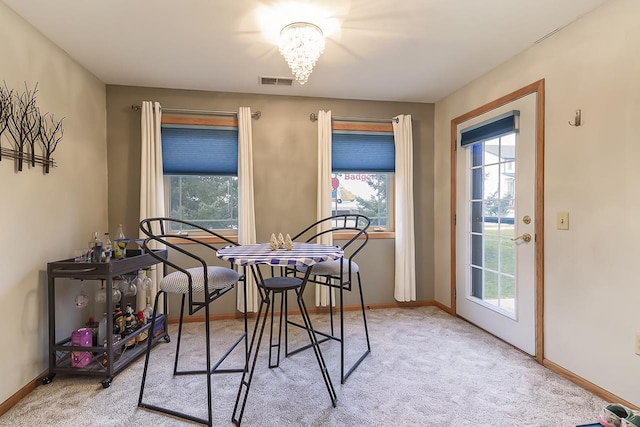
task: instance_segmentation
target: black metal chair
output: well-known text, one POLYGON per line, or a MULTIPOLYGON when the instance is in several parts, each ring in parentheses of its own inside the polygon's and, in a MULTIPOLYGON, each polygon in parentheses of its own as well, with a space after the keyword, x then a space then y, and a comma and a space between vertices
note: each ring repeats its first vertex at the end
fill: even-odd
MULTIPOLYGON (((364 215, 356 214, 339 214, 317 221, 292 237, 293 241, 315 242, 318 237, 330 233, 347 233, 346 242, 341 246, 345 254, 342 259, 318 263, 311 267, 309 282, 326 286, 339 290, 339 315, 340 327, 339 335, 335 333, 333 307, 334 303, 332 292, 329 293, 330 333, 315 330, 315 333, 323 337, 319 342, 334 340, 340 342, 341 366, 341 383, 343 384, 351 374, 371 351, 359 266, 354 260, 355 256, 364 248, 368 241, 368 235, 367 230, 370 225, 370 219, 364 215), (352 291, 354 275, 357 280, 358 289, 366 343, 366 349, 345 373, 345 336, 344 313, 344 291, 352 291)), ((304 328, 304 325, 288 320, 286 307, 285 310, 285 355, 288 356, 309 348, 309 344, 291 351, 288 350, 288 335, 286 325, 291 325, 304 328)), ((305 273, 306 269, 297 269, 296 273, 305 273)), ((285 300, 285 308, 287 304, 285 300)))
POLYGON ((196 224, 172 218, 149 218, 141 221, 140 228, 146 237, 142 248, 152 256, 154 243, 161 244, 184 256, 182 261, 156 258, 163 263, 165 268, 170 267, 176 270, 166 276, 159 282, 159 289, 155 297, 150 331, 154 330, 160 295, 164 295, 163 305, 165 316, 168 310, 167 294, 181 294, 181 306, 173 372, 173 376, 182 375, 207 374, 207 384, 208 420, 167 408, 143 402, 144 390, 148 371, 152 340, 148 341, 139 397, 137 406, 212 426, 211 375, 218 373, 240 373, 246 371, 248 356, 246 302, 246 291, 245 302, 244 332, 240 336, 215 363, 211 363, 210 324, 210 304, 232 290, 239 281, 245 282, 244 276, 232 268, 209 265, 205 259, 181 245, 187 243, 192 248, 197 247, 212 251, 211 258, 216 259, 216 247, 197 238, 188 235, 188 231, 200 231, 223 242, 224 246, 237 244, 223 236, 196 224), (187 297, 190 316, 204 308, 205 321, 206 369, 182 371, 178 369, 178 364, 185 307, 187 297), (241 368, 223 369, 219 367, 224 361, 243 340, 244 342, 244 364, 241 368), (198 265, 195 267, 186 267, 185 263, 198 265), (173 230, 188 230, 179 233, 173 230))

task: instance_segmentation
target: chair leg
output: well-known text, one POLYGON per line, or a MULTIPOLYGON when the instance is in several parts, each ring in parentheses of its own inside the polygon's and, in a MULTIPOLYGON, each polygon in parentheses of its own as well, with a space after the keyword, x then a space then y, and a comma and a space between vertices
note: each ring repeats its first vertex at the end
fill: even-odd
POLYGON ((307 330, 311 345, 313 349, 321 371, 323 378, 331 399, 333 407, 336 407, 337 396, 331 380, 329 374, 324 358, 319 348, 319 344, 312 326, 311 321, 304 302, 302 294, 299 289, 295 289, 298 305, 305 325, 307 330))
POLYGON ((237 395, 232 415, 232 423, 238 427, 241 423, 256 364, 261 341, 267 321, 271 304, 270 296, 268 291, 259 289, 261 300, 257 315, 256 321, 249 346, 249 360, 248 369, 243 373, 239 389, 237 395), (264 316, 262 312, 264 308, 264 316))
POLYGON ((185 299, 186 295, 182 293, 181 302, 181 308, 179 321, 178 332, 177 342, 176 347, 176 351, 174 363, 174 368, 173 372, 175 376, 178 372, 178 363, 180 348, 182 332, 183 320, 185 304, 185 299))
MULTIPOLYGON (((212 402, 211 398, 212 388, 211 379, 212 374, 211 363, 211 356, 210 333, 210 317, 209 313, 210 309, 208 302, 205 306, 205 327, 206 357, 207 385, 207 395, 208 417, 208 426, 212 426, 212 402)), ((182 318, 180 320, 182 323, 182 318)))
POLYGON ((331 284, 331 277, 327 277, 326 280, 326 284, 328 288, 329 294, 329 302, 330 324, 330 333, 333 337, 335 334, 334 329, 333 302, 333 296, 334 292, 332 287, 331 284))
MULTIPOLYGON (((282 329, 283 313, 284 302, 286 291, 282 292, 278 292, 280 295, 280 313, 278 323, 278 331, 277 344, 273 344, 273 338, 274 316, 275 311, 273 308, 271 311, 271 317, 269 347, 269 368, 274 368, 279 367, 280 353, 281 344, 282 338, 282 329), (274 348, 277 348, 276 359, 274 364, 272 354, 274 348)), ((272 291, 272 307, 276 306, 275 305, 275 294, 277 293, 272 291)))
MULTIPOLYGON (((341 383, 344 384, 347 379, 371 351, 368 329, 366 318, 366 313, 363 296, 360 273, 357 274, 359 294, 364 325, 365 335, 367 345, 367 349, 362 354, 359 358, 351 367, 345 375, 344 372, 344 324, 341 323, 341 368, 342 374, 341 383)), ((343 318, 342 289, 341 287, 341 322, 343 318)))
MULTIPOLYGON (((159 291, 156 295, 153 308, 151 325, 149 331, 149 336, 147 342, 147 346, 145 359, 142 378, 138 402, 138 406, 140 407, 144 406, 142 402, 143 398, 144 390, 148 368, 153 338, 153 333, 155 325, 156 319, 157 308, 160 295, 164 293, 163 291, 159 291)), ((166 293, 165 295, 165 301, 166 299, 166 293)))

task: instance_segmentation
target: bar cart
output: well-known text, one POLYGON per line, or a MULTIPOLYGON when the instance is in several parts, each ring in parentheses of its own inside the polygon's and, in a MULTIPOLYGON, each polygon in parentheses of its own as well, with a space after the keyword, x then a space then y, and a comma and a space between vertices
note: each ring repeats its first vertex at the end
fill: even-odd
MULTIPOLYGON (((127 250, 125 258, 108 262, 76 262, 72 259, 47 263, 48 287, 49 334, 49 369, 47 375, 40 380, 44 384, 49 384, 57 373, 76 374, 104 377, 101 383, 104 389, 109 387, 115 375, 145 352, 147 345, 138 345, 125 350, 125 344, 145 332, 154 345, 161 339, 169 342, 170 338, 167 332, 167 316, 159 313, 155 324, 163 326, 155 331, 150 331, 150 323, 146 324, 115 344, 108 338, 106 348, 100 342, 95 346, 82 346, 72 345, 72 337, 68 337, 56 342, 55 325, 56 320, 55 305, 55 279, 60 278, 106 281, 106 306, 110 311, 113 306, 113 279, 118 276, 130 274, 142 269, 147 269, 159 262, 156 258, 139 250, 127 250), (91 352, 91 360, 85 367, 72 367, 72 352, 91 352)), ((111 336, 113 328, 113 316, 107 314, 107 336, 111 336)), ((167 249, 163 250, 154 250, 154 254, 163 259, 167 259, 167 249)))

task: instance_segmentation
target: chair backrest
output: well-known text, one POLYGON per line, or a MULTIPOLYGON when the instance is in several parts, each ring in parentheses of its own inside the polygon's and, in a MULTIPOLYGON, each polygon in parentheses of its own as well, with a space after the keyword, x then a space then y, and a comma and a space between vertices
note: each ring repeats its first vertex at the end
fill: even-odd
POLYGON ((320 236, 330 233, 349 233, 347 240, 341 247, 345 252, 345 256, 350 260, 361 251, 368 241, 368 229, 370 225, 370 220, 367 216, 359 214, 339 214, 319 220, 309 226, 291 238, 294 241, 315 242, 320 236))
POLYGON ((201 257, 180 245, 186 243, 191 243, 203 246, 215 252, 219 247, 233 245, 238 245, 228 238, 197 224, 178 219, 163 217, 146 218, 141 221, 139 226, 142 233, 146 236, 143 246, 144 250, 152 256, 165 264, 170 266, 177 270, 186 272, 186 268, 175 263, 168 259, 162 259, 154 255, 153 250, 158 245, 163 245, 185 255, 201 264, 203 268, 207 268, 207 262, 201 257), (222 242, 221 246, 202 241, 201 236, 189 236, 188 230, 204 232, 207 237, 214 237, 218 239, 222 242))
MULTIPOLYGON (((218 290, 208 288, 208 275, 203 273, 204 286, 207 291, 203 302, 194 300, 192 289, 193 283, 192 275, 187 270, 194 265, 177 264, 169 258, 161 258, 152 251, 159 245, 163 245, 176 251, 197 262, 206 272, 208 265, 207 261, 193 252, 194 244, 211 250, 215 253, 219 248, 210 243, 202 241, 202 236, 189 236, 188 230, 204 232, 206 237, 214 237, 220 240, 223 246, 238 245, 226 237, 199 225, 182 220, 163 217, 155 217, 142 220, 139 226, 141 231, 146 237, 143 243, 143 250, 162 263, 175 269, 182 272, 187 276, 189 284, 189 313, 193 314, 205 306, 212 297, 218 294, 218 290), (183 247, 184 243, 193 243, 183 247)), ((229 263, 232 269, 234 264, 229 263)), ((214 253, 213 259, 217 258, 214 253)))

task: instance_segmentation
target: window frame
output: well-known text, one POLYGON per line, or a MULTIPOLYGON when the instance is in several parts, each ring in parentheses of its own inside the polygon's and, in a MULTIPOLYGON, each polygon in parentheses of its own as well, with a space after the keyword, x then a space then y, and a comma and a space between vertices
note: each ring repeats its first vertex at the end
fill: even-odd
MULTIPOLYGON (((161 125, 168 124, 188 125, 197 126, 214 126, 233 127, 238 128, 238 122, 237 117, 229 118, 204 117, 192 116, 163 116, 161 120, 161 125)), ((209 235, 203 231, 195 230, 184 232, 175 231, 175 234, 186 235, 197 237, 201 241, 211 243, 220 243, 222 240, 209 235)), ((163 175, 163 182, 164 196, 165 212, 170 212, 170 192, 171 194, 170 180, 172 176, 179 176, 177 175, 163 175)), ((211 230, 233 241, 237 241, 238 235, 238 228, 234 229, 213 229, 211 230)), ((184 240, 179 240, 179 244, 186 244, 184 240)), ((222 175, 211 175, 214 176, 224 176, 222 175)), ((237 173, 234 177, 238 178, 237 173)))
MULTIPOLYGON (((369 238, 395 238, 395 220, 396 216, 395 209, 395 171, 393 172, 381 172, 388 175, 387 206, 388 226, 384 227, 374 226, 368 230, 369 238)), ((349 122, 336 120, 332 122, 331 126, 332 136, 332 145, 333 143, 333 131, 339 131, 372 132, 388 132, 393 133, 393 127, 391 123, 377 123, 349 122)), ((339 173, 342 174, 370 174, 373 172, 353 171, 346 171, 334 172, 332 166, 331 174, 339 173)), ((353 233, 340 233, 333 236, 338 239, 351 237, 353 233)), ((333 198, 332 200, 331 210, 333 213, 333 198)))

